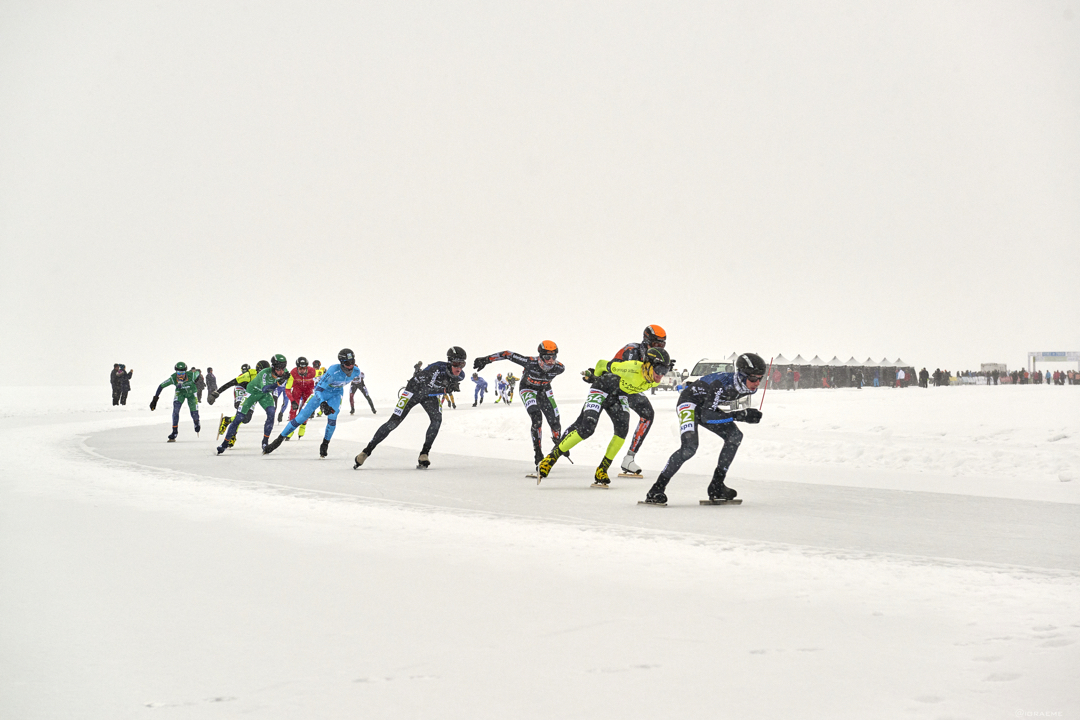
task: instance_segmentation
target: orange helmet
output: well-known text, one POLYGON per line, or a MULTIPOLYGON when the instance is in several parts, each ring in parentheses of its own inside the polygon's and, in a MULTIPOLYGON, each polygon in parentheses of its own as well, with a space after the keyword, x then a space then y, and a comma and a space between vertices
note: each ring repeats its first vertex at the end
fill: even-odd
POLYGON ((666 344, 666 333, 663 328, 658 325, 653 324, 646 327, 643 333, 643 344, 649 347, 664 347, 666 344))

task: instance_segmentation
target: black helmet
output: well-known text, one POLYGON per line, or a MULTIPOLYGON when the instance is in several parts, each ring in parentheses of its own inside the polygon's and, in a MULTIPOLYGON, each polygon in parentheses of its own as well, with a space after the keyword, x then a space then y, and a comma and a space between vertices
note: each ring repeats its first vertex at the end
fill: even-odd
POLYGON ((664 375, 671 370, 673 363, 669 353, 663 347, 654 347, 647 350, 645 358, 645 362, 653 367, 658 374, 664 375))
POLYGON ((245 363, 241 365, 242 373, 248 373, 251 369, 250 365, 246 363, 245 363))
POLYGON ((453 346, 447 350, 447 361, 458 367, 463 367, 467 358, 466 352, 460 346, 453 346))
POLYGON ((317 359, 312 362, 312 366, 317 369, 321 368, 321 362, 317 359))
POLYGON ((183 362, 177 362, 174 367, 174 370, 178 373, 183 373, 187 371, 187 365, 183 362))
POLYGON ((351 367, 355 365, 355 356, 352 350, 344 347, 337 355, 340 364, 351 367))
POLYGON ((301 356, 297 358, 296 363, 297 366, 302 368, 308 366, 308 361, 305 357, 301 356))
POLYGON ((658 347, 663 348, 666 344, 666 333, 663 328, 658 325, 653 324, 646 327, 643 332, 643 344, 649 347, 658 347))
POLYGON ((287 368, 287 360, 284 355, 279 353, 274 355, 271 361, 271 365, 275 370, 287 368))
POLYGON ((752 353, 744 353, 739 356, 736 362, 736 367, 738 371, 749 378, 754 378, 758 379, 762 378, 767 371, 767 367, 765 362, 759 355, 752 353))
POLYGON ((260 371, 266 369, 270 367, 270 363, 265 360, 261 360, 256 363, 256 371, 260 371))

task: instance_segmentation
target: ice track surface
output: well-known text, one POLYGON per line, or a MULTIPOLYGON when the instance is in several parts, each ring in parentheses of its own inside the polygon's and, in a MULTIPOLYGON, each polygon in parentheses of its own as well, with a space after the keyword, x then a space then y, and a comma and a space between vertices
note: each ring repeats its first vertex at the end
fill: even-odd
MULTIPOLYGON (((605 425, 539 486, 529 479, 527 423, 521 406, 449 410, 428 471, 413 469, 426 418, 413 415, 357 472, 350 461, 387 413, 343 416, 326 461, 317 458, 322 421, 266 458, 258 451, 259 422, 243 427, 238 448, 216 458, 212 428, 219 414, 203 405, 204 436, 197 441, 185 416, 177 444, 166 444, 167 415, 134 409, 88 413, 95 402, 70 402, 74 389, 57 393, 53 412, 0 417, 0 615, 0 716, 24 718, 388 717, 409 718, 1016 717, 1080 712, 1074 672, 1080 661, 1080 512, 1073 396, 961 389, 771 394, 764 425, 750 428, 729 481, 746 501, 741 507, 698 507, 719 445, 703 432, 701 450, 669 486, 670 508, 636 505, 677 439, 668 427, 674 396, 655 396, 659 418, 643 453, 645 480, 614 479, 610 491, 587 487, 611 428, 605 425), (1014 428, 989 411, 1007 398, 1011 414, 1032 420, 1014 428)), ((580 403, 559 397, 567 424, 580 403)))

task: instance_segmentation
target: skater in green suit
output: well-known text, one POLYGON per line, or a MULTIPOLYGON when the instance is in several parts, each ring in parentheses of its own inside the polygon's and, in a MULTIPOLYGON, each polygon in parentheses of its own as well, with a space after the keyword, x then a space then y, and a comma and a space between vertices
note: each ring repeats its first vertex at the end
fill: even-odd
MULTIPOLYGON (((238 426, 257 403, 266 411, 267 416, 264 426, 264 436, 261 447, 265 449, 274 425, 276 405, 273 389, 284 384, 290 376, 287 367, 287 361, 284 355, 276 353, 271 360, 269 367, 258 372, 254 378, 247 383, 248 396, 239 407, 232 421, 227 428, 224 441, 217 449, 218 454, 222 454, 233 445, 232 439, 236 434, 238 426)), ((216 399, 220 391, 210 394, 209 399, 216 399)))
POLYGON ((194 425, 195 433, 199 433, 201 429, 198 408, 196 380, 201 376, 198 370, 189 370, 184 362, 177 362, 174 368, 175 372, 167 379, 159 385, 150 404, 150 410, 155 410, 162 390, 169 386, 176 386, 173 404, 172 423, 172 432, 168 437, 168 442, 175 442, 178 434, 179 413, 182 405, 186 400, 194 425))

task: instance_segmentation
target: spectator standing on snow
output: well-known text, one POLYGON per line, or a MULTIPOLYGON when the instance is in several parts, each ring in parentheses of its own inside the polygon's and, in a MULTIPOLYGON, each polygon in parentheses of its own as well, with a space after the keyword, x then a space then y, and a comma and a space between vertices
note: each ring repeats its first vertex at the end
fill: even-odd
POLYGON ((209 392, 215 392, 218 386, 216 378, 213 372, 212 367, 208 367, 207 372, 205 378, 206 387, 209 392))
POLYGON ((117 364, 112 377, 113 393, 113 405, 126 405, 127 396, 130 391, 130 379, 134 371, 126 371, 125 364, 117 364))
POLYGON ((197 368, 193 368, 192 371, 196 376, 195 384, 196 382, 197 399, 200 404, 202 401, 202 394, 206 387, 205 379, 202 377, 201 370, 197 368))

